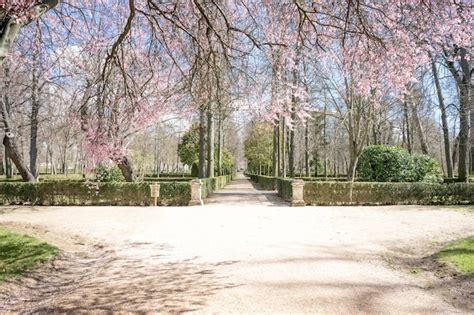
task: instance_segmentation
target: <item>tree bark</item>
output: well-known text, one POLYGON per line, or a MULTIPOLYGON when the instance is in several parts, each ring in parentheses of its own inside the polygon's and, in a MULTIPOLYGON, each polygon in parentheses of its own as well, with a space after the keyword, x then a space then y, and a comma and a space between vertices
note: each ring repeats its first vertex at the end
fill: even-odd
POLYGON ((305 123, 305 158, 304 156, 305 162, 305 176, 308 177, 310 176, 310 172, 309 155, 309 123, 307 120, 305 123))
POLYGON ((32 174, 23 160, 19 152, 20 152, 17 146, 15 141, 14 136, 10 137, 8 135, 4 135, 3 144, 5 146, 8 156, 15 165, 22 178, 23 181, 28 182, 35 182, 36 178, 32 174))
POLYGON ((412 114, 416 129, 417 129, 418 137, 420 142, 421 150, 423 154, 428 154, 428 147, 425 138, 424 133, 418 113, 416 104, 412 101, 412 114))
POLYGON ((213 116, 212 109, 209 105, 209 108, 207 114, 207 141, 208 145, 207 158, 208 163, 207 172, 207 177, 209 178, 213 178, 215 174, 214 167, 214 151, 215 141, 214 136, 215 138, 214 125, 214 121, 213 116))
POLYGON ((470 104, 471 99, 470 94, 471 69, 470 62, 467 58, 467 50, 464 48, 459 48, 459 59, 460 71, 455 67, 453 61, 447 60, 448 69, 449 69, 457 84, 459 91, 459 108, 460 114, 459 149, 458 172, 459 181, 464 182, 469 182, 469 174, 470 164, 469 166, 470 152, 469 148, 470 140, 470 122, 471 114, 470 112, 472 104, 470 104))
POLYGON ((408 109, 408 105, 406 99, 405 100, 403 103, 404 120, 405 124, 406 137, 406 141, 407 149, 410 154, 412 153, 411 136, 410 125, 409 120, 408 109))
POLYGON ((281 130, 282 128, 281 143, 282 143, 281 148, 281 152, 282 168, 282 172, 281 176, 285 178, 287 169, 286 166, 286 138, 287 140, 286 131, 286 125, 285 118, 283 118, 283 120, 281 124, 282 125, 281 130))
POLYGON ((37 180, 35 178, 28 168, 22 157, 19 149, 16 143, 15 134, 11 128, 9 109, 9 100, 5 95, 0 98, 0 115, 3 121, 3 126, 5 134, 3 141, 5 147, 5 151, 6 155, 15 165, 22 178, 23 181, 28 182, 34 182, 37 180))
POLYGON ((204 108, 201 107, 200 110, 199 131, 199 159, 198 174, 199 178, 204 178, 206 174, 205 167, 206 162, 205 159, 205 123, 206 123, 205 119, 205 115, 204 108))
POLYGON ((223 118, 221 114, 218 121, 218 176, 220 176, 224 174, 223 165, 223 118))
POLYGON ((272 169, 272 175, 275 177, 279 176, 279 126, 279 122, 275 120, 275 124, 273 130, 273 148, 272 169))
POLYGON ((132 182, 134 181, 134 177, 132 165, 130 160, 125 156, 124 156, 119 160, 117 161, 117 165, 121 171, 123 176, 124 176, 126 182, 132 182))
POLYGON ((10 158, 9 158, 7 153, 7 149, 5 147, 4 153, 5 151, 4 159, 5 157, 5 175, 7 179, 11 179, 13 176, 13 174, 11 162, 10 158))
MULTIPOLYGON (((294 179, 295 175, 295 128, 293 125, 293 128, 289 130, 289 143, 288 152, 289 158, 288 156, 289 164, 289 177, 294 179)), ((293 116, 292 119, 294 119, 293 116)))
MULTIPOLYGON (((38 128, 38 117, 40 106, 39 96, 38 67, 39 67, 38 58, 39 51, 35 48, 33 52, 32 84, 31 105, 30 128, 30 146, 29 150, 30 158, 30 169, 32 174, 36 177, 37 175, 37 160, 38 150, 37 146, 38 128)), ((36 37, 39 35, 38 26, 36 29, 36 37)), ((38 42, 35 46, 36 47, 40 46, 38 42)), ((38 38, 35 39, 38 40, 38 38)))
POLYGON ((0 175, 5 175, 4 156, 4 152, 1 148, 0 150, 0 175))
POLYGON ((447 169, 447 176, 452 179, 454 175, 453 172, 453 164, 451 156, 451 151, 449 135, 449 129, 446 111, 444 100, 440 83, 436 66, 435 60, 431 56, 431 61, 432 71, 437 92, 439 107, 441 114, 442 128, 443 132, 444 144, 444 150, 447 169))

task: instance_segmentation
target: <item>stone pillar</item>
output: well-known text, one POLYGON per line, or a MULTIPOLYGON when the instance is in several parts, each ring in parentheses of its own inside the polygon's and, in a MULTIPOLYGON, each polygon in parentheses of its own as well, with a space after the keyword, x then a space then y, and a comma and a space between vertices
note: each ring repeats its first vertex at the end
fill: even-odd
POLYGON ((304 207, 305 203, 303 194, 304 190, 304 181, 300 179, 296 179, 298 180, 293 180, 291 184, 292 188, 292 193, 291 206, 294 207, 304 207))
POLYGON ((203 205, 203 202, 201 196, 201 190, 202 184, 200 180, 198 179, 193 179, 191 182, 191 199, 189 203, 189 206, 192 206, 203 205))

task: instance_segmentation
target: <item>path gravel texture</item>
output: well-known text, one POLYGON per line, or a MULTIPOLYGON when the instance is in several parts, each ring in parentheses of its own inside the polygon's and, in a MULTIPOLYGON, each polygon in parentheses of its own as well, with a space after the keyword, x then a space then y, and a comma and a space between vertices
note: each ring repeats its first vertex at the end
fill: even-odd
POLYGON ((452 301, 438 280, 428 275, 408 272, 396 263, 399 257, 419 257, 431 254, 448 241, 474 234, 474 211, 467 209, 413 206, 361 207, 317 207, 291 208, 274 193, 258 190, 246 178, 240 177, 229 186, 210 197, 203 207, 5 207, 0 209, 0 225, 31 234, 60 247, 64 251, 58 259, 31 272, 25 277, 0 284, 0 313, 17 312, 157 312, 171 313, 191 311, 201 313, 295 313, 439 313, 474 312, 471 302, 461 307, 452 301))

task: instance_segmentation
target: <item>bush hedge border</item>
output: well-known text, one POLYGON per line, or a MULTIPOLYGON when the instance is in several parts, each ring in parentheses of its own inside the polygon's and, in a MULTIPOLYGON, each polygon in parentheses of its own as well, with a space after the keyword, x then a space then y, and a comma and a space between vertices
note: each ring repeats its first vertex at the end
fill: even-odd
MULTIPOLYGON (((447 184, 439 183, 411 182, 362 182, 322 181, 318 180, 309 181, 305 180, 304 191, 304 200, 307 205, 445 205, 474 204, 474 183, 451 183, 447 184)), ((292 188, 291 184, 294 179, 288 178, 278 178, 267 176, 251 174, 245 174, 253 181, 260 184, 264 188, 266 183, 275 183, 276 188, 280 197, 287 201, 291 201, 292 197, 292 188)), ((273 187, 270 184, 266 187, 273 187)))

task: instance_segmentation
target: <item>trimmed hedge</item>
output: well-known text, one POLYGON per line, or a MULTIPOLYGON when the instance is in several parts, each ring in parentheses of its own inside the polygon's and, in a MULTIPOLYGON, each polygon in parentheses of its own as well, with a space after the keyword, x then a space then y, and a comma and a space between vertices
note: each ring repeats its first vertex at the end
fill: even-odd
POLYGON ((234 177, 234 173, 229 175, 225 175, 211 178, 205 178, 201 179, 202 184, 203 184, 201 188, 201 198, 205 198, 209 196, 214 191, 225 187, 228 183, 232 181, 234 177))
POLYGON ((176 178, 181 177, 179 178, 185 177, 196 178, 190 174, 192 173, 162 173, 159 175, 155 173, 156 174, 146 174, 143 176, 148 177, 152 177, 159 178, 163 177, 168 178, 176 178))
POLYGON ((158 177, 145 177, 144 176, 143 181, 148 182, 189 182, 195 178, 189 177, 168 177, 164 178, 158 177))
POLYGON ((277 184, 278 195, 282 198, 287 201, 291 201, 293 195, 292 192, 292 186, 291 184, 293 180, 289 178, 277 178, 276 182, 277 184))
MULTIPOLYGON (((150 205, 152 202, 150 195, 149 183, 144 182, 130 183, 121 182, 99 183, 87 183, 76 181, 61 181, 57 182, 21 183, 0 183, 0 204, 6 205, 11 204, 54 205, 108 205, 131 206, 140 206, 150 205)), ((190 183, 176 182, 160 182, 160 197, 158 201, 160 205, 184 206, 189 204, 191 193, 190 183)))
POLYGON ((306 182, 304 188, 304 199, 307 205, 398 205, 396 204, 436 205, 470 204, 474 202, 474 184, 455 183, 451 184, 427 183, 401 183, 357 182, 353 183, 347 182, 306 182), (352 201, 350 197, 351 184, 352 186, 352 201))
POLYGON ((244 174, 249 177, 252 182, 258 183, 263 190, 275 190, 277 185, 276 182, 276 178, 274 177, 262 175, 248 174, 244 174))

